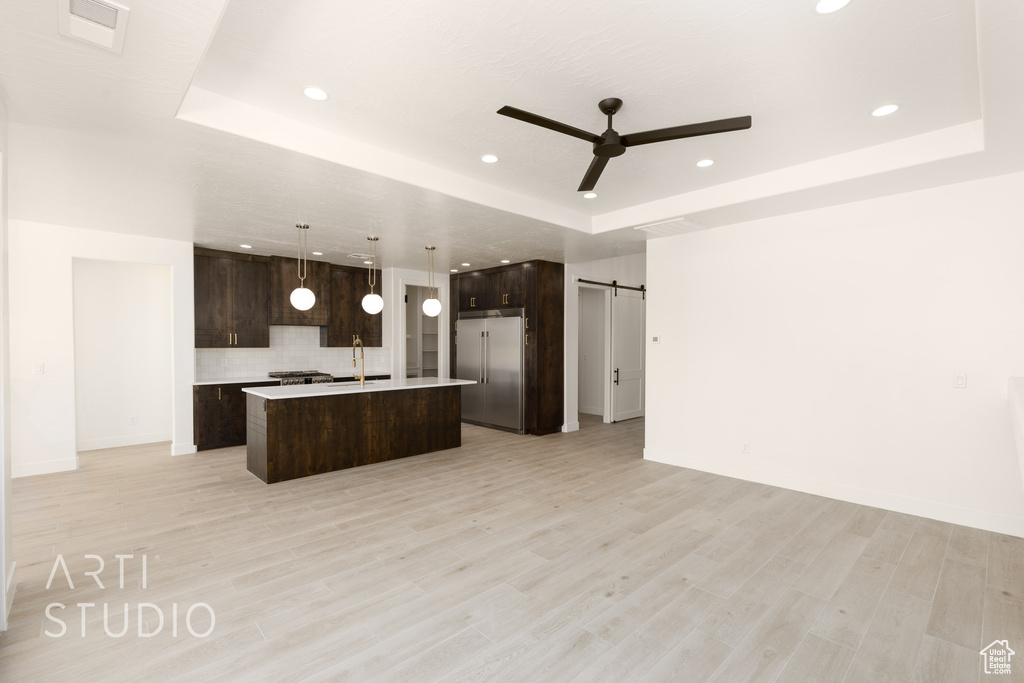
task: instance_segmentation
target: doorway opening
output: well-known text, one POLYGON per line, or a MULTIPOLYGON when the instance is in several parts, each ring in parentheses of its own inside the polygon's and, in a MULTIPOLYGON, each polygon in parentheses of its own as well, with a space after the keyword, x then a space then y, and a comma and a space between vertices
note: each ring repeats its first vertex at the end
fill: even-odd
POLYGON ((85 451, 168 441, 172 440, 172 291, 170 266, 76 258, 72 261, 76 451, 85 451))
POLYGON ((618 422, 644 416, 644 387, 645 291, 638 289, 580 284, 578 288, 578 408, 580 429, 596 424, 598 419, 604 423, 618 422))
POLYGON ((405 377, 437 377, 439 366, 439 335, 438 318, 425 315, 422 310, 423 301, 429 296, 427 287, 406 284, 405 311, 405 377))

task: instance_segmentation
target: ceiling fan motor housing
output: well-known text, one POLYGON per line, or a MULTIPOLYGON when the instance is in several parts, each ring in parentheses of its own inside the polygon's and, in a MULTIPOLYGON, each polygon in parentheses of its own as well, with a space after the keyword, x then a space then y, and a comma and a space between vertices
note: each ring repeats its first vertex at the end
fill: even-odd
POLYGON ((621 144, 621 140, 619 134, 610 127, 602 136, 600 140, 594 144, 593 153, 597 156, 608 158, 616 157, 621 155, 626 151, 626 147, 621 144))

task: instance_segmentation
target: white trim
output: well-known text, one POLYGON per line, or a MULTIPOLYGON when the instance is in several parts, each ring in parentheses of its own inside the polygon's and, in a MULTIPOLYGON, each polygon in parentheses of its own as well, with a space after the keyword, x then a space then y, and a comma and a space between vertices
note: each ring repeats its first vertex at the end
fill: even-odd
POLYGON ((652 448, 644 448, 644 459, 765 484, 855 503, 1020 537, 1024 537, 1024 519, 990 513, 865 489, 784 474, 756 468, 733 466, 714 460, 684 455, 652 448))
POLYGON ((78 443, 77 448, 78 452, 138 445, 173 441, 171 431, 153 433, 118 436, 87 440, 78 443))
POLYGON ((0 617, 0 631, 5 630, 9 627, 9 615, 17 589, 17 583, 15 579, 17 566, 16 561, 11 561, 6 573, 7 581, 5 588, 5 601, 6 611, 0 617))
POLYGON ((15 478, 60 472, 77 470, 79 466, 79 460, 77 454, 72 458, 67 458, 55 459, 39 462, 34 462, 27 464, 18 464, 12 463, 12 479, 15 478))
POLYGON ((569 422, 563 424, 562 428, 562 432, 568 433, 570 432, 579 431, 580 427, 579 422, 569 422))
POLYGON ((171 455, 174 456, 195 454, 198 450, 196 444, 185 444, 171 443, 171 455))

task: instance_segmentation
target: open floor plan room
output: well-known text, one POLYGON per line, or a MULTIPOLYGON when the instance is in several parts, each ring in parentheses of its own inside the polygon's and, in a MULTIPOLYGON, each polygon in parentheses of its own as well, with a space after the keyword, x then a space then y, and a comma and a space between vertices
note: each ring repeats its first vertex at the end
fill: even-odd
MULTIPOLYGON (((82 453, 80 470, 14 480, 15 547, 19 557, 19 585, 8 631, 0 635, 0 670, 5 681, 97 680, 115 669, 122 680, 665 681, 918 681, 925 683, 983 681, 981 648, 995 640, 1024 643, 1024 539, 642 460, 643 418, 609 426, 585 415, 581 431, 537 438, 464 425, 461 448, 266 486, 246 471, 244 446, 168 459, 165 446, 138 446, 82 453)), ((1021 680, 1022 666, 1002 680, 1021 680)))

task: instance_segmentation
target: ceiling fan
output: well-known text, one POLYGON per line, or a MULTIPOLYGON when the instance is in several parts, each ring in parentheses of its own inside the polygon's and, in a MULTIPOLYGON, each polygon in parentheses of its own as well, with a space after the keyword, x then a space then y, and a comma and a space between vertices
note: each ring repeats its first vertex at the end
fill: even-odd
POLYGON ((558 132, 592 142, 594 157, 578 189, 581 193, 593 189, 610 158, 622 155, 628 147, 671 140, 748 129, 752 126, 751 116, 746 116, 678 126, 624 135, 619 134, 612 128, 612 116, 622 107, 622 100, 617 98, 606 98, 598 104, 600 111, 608 116, 608 128, 601 136, 531 113, 509 106, 502 107, 497 113, 558 132))

